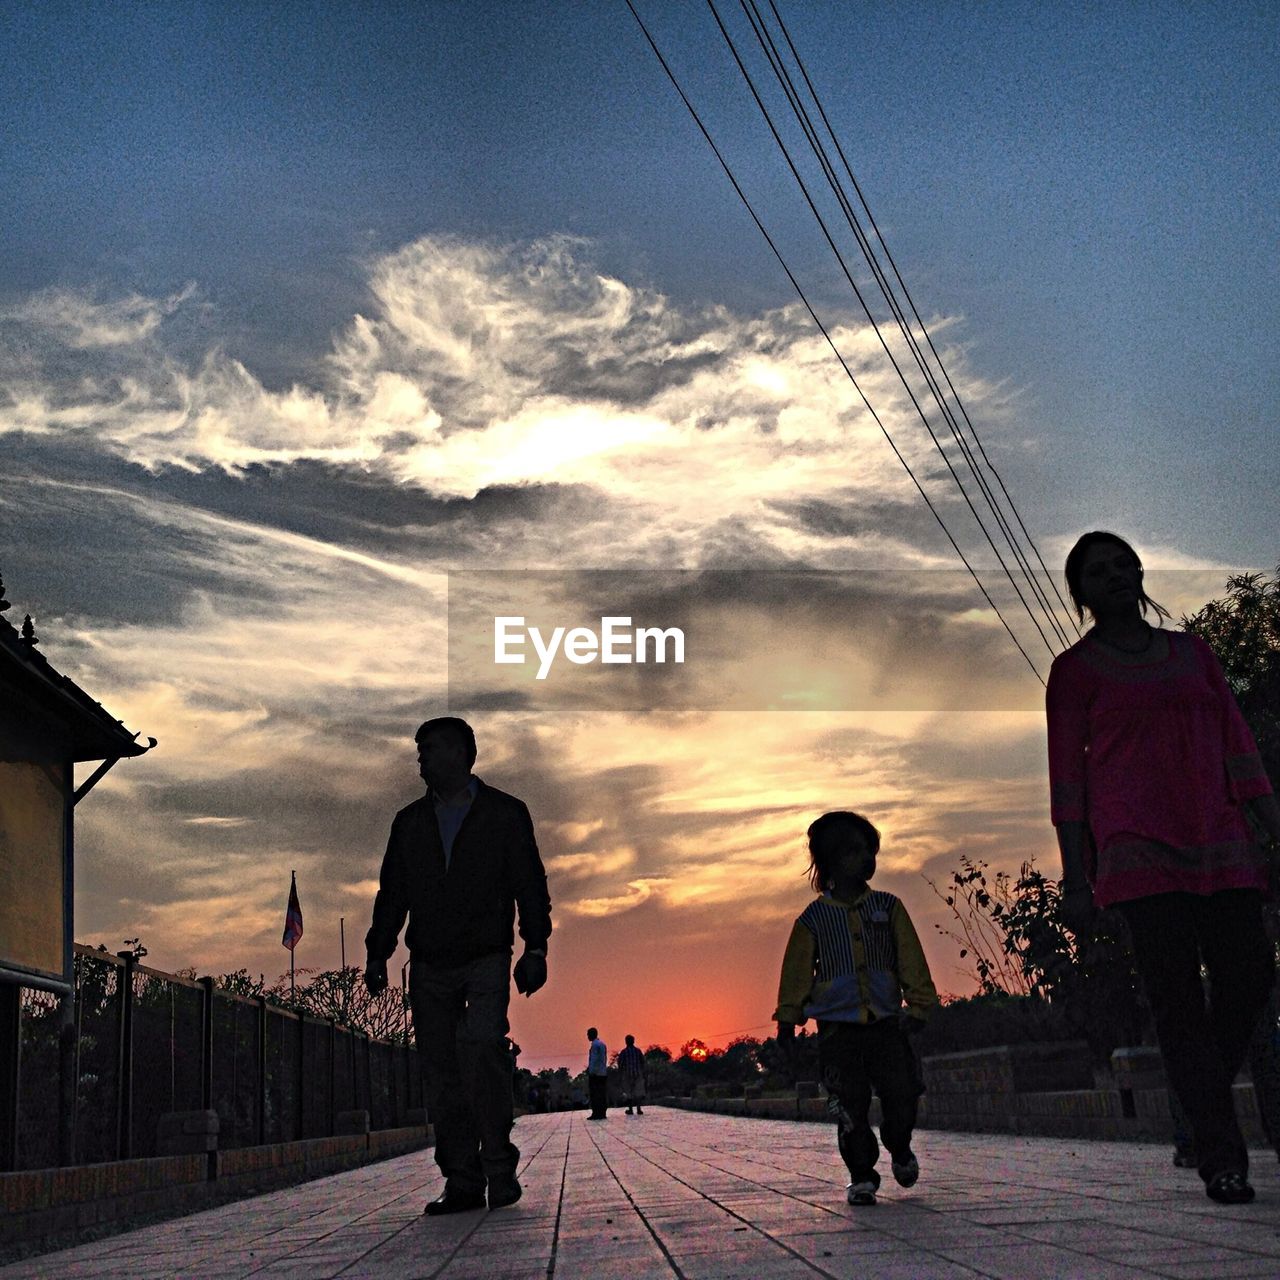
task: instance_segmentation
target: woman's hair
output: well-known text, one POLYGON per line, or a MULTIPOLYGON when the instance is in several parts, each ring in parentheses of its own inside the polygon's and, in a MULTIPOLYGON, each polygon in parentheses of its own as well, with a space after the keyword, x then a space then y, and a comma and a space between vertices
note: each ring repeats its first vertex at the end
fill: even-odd
POLYGON ((852 827, 863 837, 873 855, 878 853, 880 846, 880 834, 876 827, 864 816, 851 811, 832 811, 822 815, 809 826, 807 833, 810 861, 808 875, 810 884, 815 893, 821 894, 827 886, 831 873, 831 856, 825 841, 826 835, 835 828, 842 826, 852 827))
MULTIPOLYGON (((1139 573, 1140 583, 1143 573, 1142 563, 1136 551, 1126 539, 1108 531, 1094 530, 1080 536, 1068 554, 1065 565, 1066 585, 1079 620, 1083 621, 1085 607, 1081 599, 1082 574, 1084 557, 1089 548, 1100 543, 1112 543, 1122 548, 1132 556, 1139 573)), ((1139 590, 1139 604, 1144 616, 1149 607, 1161 618, 1171 618, 1169 612, 1149 597, 1140 584, 1139 590)))

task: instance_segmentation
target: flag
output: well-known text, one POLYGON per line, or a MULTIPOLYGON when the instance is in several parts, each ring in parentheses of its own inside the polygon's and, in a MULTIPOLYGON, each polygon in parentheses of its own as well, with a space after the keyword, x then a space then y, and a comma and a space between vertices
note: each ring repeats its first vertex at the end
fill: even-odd
POLYGON ((296 872, 291 878, 291 885, 286 912, 285 924, 281 944, 292 952, 303 935, 303 919, 296 886, 296 872))

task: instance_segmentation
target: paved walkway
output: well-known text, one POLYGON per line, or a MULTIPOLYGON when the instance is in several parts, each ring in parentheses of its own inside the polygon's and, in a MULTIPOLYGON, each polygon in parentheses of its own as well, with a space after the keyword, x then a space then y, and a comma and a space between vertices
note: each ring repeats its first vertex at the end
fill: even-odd
POLYGON ((1280 1171, 1271 1153, 1255 1152, 1255 1205, 1224 1209, 1207 1200, 1193 1171, 1175 1170, 1166 1148, 1136 1144, 922 1132, 916 1137, 923 1177, 907 1192, 887 1179, 876 1207, 854 1209, 844 1204, 844 1177, 829 1127, 654 1109, 637 1118, 614 1111, 605 1123, 589 1123, 581 1112, 523 1118, 517 1125, 526 1195, 513 1208, 427 1220, 421 1209, 442 1187, 429 1152, 418 1153, 0 1269, 0 1279, 116 1277, 413 1278, 428 1280, 716 1280, 804 1277, 946 1280, 979 1277, 1019 1280, 1280 1276, 1280 1171))

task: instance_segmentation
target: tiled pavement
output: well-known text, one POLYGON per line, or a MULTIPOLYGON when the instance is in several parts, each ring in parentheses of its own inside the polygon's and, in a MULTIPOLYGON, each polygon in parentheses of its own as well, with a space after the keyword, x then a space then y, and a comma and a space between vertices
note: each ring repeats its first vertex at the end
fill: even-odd
POLYGON ((955 1280, 975 1276, 1024 1280, 1280 1276, 1280 1171, 1271 1153, 1256 1152, 1253 1179, 1260 1195, 1253 1206, 1225 1208, 1208 1201, 1194 1172, 1174 1169, 1164 1146, 921 1132, 915 1145, 923 1168, 919 1185, 906 1192, 887 1179, 876 1207, 855 1209, 845 1205, 843 1172, 829 1127, 654 1109, 637 1118, 615 1111, 601 1124, 574 1113, 523 1118, 517 1125, 526 1195, 510 1209, 426 1219, 421 1208, 442 1186, 429 1152, 418 1153, 0 1269, 0 1280, 24 1277, 271 1277, 420 1277, 431 1280, 636 1280, 827 1277, 831 1280, 955 1280))

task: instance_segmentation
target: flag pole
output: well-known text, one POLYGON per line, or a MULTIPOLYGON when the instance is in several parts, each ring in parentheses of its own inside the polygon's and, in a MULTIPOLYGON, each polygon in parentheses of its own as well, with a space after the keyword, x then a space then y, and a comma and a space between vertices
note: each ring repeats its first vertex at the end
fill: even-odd
POLYGON ((340 938, 341 960, 341 966, 344 971, 346 967, 345 948, 345 917, 340 917, 340 938))
POLYGON ((290 952, 290 1003, 296 1004, 295 948, 304 933, 301 907, 297 896, 296 869, 291 874, 291 886, 286 910, 284 931, 282 937, 282 943, 290 952))

